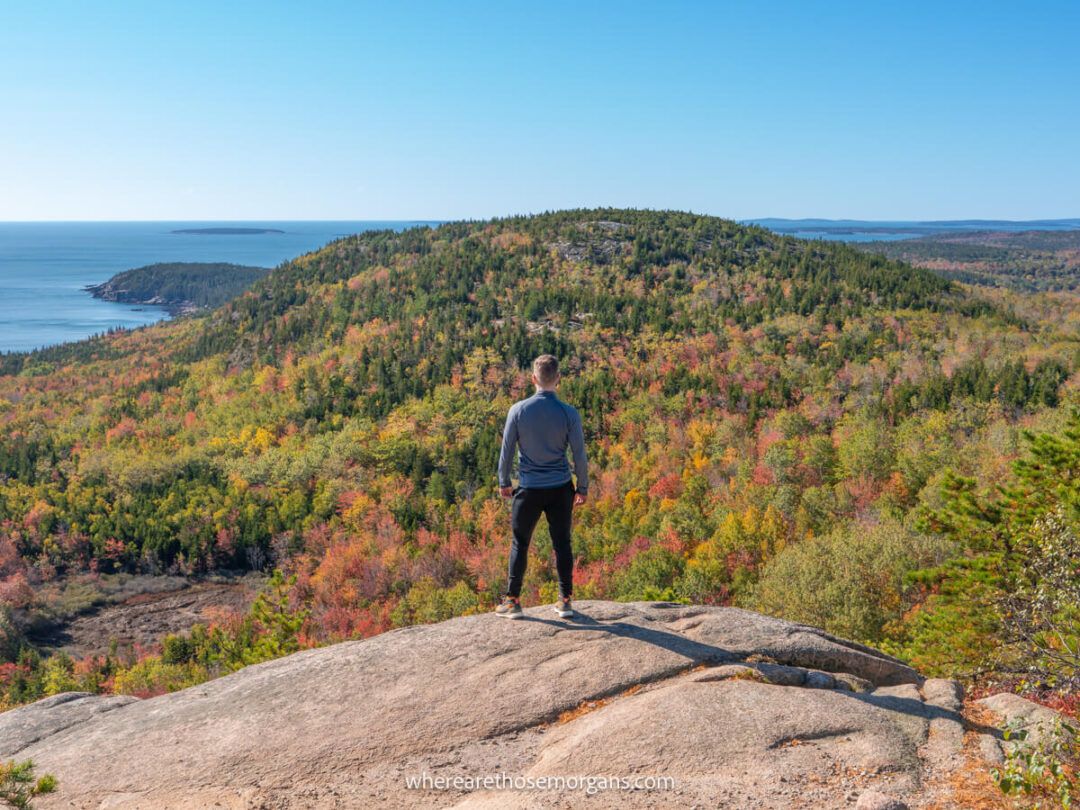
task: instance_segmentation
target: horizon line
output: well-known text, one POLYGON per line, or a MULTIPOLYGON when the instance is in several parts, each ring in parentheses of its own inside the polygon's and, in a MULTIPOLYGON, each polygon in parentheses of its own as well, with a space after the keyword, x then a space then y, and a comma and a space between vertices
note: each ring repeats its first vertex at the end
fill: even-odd
MULTIPOLYGON (((70 218, 48 219, 0 219, 0 224, 140 224, 173 223, 366 223, 372 222, 438 224, 457 222, 473 222, 522 217, 542 216, 543 214, 577 210, 619 210, 616 206, 551 209, 539 212, 516 213, 482 217, 428 218, 420 217, 360 218, 164 218, 146 219, 80 219, 70 218)), ((781 222, 798 223, 896 223, 919 224, 958 223, 1053 223, 1080 222, 1080 216, 1073 217, 1063 216, 1023 218, 993 217, 970 217, 919 219, 895 218, 818 217, 814 216, 792 217, 767 216, 747 217, 736 217, 717 214, 707 214, 681 209, 622 208, 628 210, 661 212, 670 211, 727 219, 739 223, 781 222)))

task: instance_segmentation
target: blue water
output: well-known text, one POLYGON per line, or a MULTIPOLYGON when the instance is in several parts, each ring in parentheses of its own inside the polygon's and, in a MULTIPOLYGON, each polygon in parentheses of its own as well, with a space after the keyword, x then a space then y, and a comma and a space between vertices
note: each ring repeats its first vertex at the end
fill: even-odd
POLYGON ((903 233, 885 233, 869 231, 852 231, 836 232, 825 230, 776 230, 786 236, 793 236, 801 239, 834 241, 857 242, 882 241, 894 241, 915 238, 923 234, 903 233))
POLYGON ((133 328, 169 317, 162 308, 121 304, 94 299, 83 287, 101 282, 121 271, 157 262, 221 262, 272 267, 348 234, 380 228, 400 229, 426 222, 232 222, 0 223, 0 351, 23 351, 91 336, 115 327, 133 328), (228 235, 174 234, 173 229, 231 227, 277 228, 285 233, 228 235))

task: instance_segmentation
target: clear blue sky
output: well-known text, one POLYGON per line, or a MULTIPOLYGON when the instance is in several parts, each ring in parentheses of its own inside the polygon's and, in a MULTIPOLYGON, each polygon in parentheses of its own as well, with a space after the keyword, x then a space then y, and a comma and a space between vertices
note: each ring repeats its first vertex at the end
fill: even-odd
POLYGON ((677 208, 732 217, 1023 218, 1080 216, 1080 0, 1061 2, 632 2, 257 2, 59 2, 5 0, 0 11, 0 219, 356 219, 477 217, 593 205, 677 208))

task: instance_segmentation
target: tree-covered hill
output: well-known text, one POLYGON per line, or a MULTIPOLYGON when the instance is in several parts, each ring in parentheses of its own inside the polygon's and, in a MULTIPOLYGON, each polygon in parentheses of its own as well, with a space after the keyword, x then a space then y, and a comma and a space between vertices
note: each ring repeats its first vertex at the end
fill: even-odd
POLYGON ((86 288, 94 297, 125 303, 163 305, 176 313, 201 308, 218 306, 235 297, 269 272, 268 268, 246 266, 224 263, 204 263, 183 262, 179 263, 159 263, 124 271, 113 276, 106 281, 86 288))
MULTIPOLYGON (((1042 304, 975 295, 933 273, 834 243, 800 241, 720 219, 675 212, 588 210, 360 234, 281 265, 242 295, 206 315, 3 360, 0 397, 0 599, 20 611, 54 592, 53 584, 95 572, 196 574, 223 568, 282 569, 287 575, 243 636, 265 657, 295 645, 353 636, 488 607, 503 585, 508 515, 496 492, 494 469, 506 407, 529 392, 526 364, 542 351, 559 355, 566 375, 560 395, 583 411, 595 485, 575 524, 578 596, 675 599, 756 605, 875 643, 914 645, 904 619, 930 592, 906 576, 964 553, 953 540, 917 531, 914 517, 938 506, 949 467, 988 486, 1006 479, 1024 427, 1056 424, 1078 351, 1075 321, 1040 316, 1042 304), (779 575, 801 585, 780 598, 775 587, 779 575)), ((215 672, 254 659, 224 645, 221 628, 154 664, 215 672)), ((553 594, 551 572, 534 564, 526 587, 528 600, 553 594)))

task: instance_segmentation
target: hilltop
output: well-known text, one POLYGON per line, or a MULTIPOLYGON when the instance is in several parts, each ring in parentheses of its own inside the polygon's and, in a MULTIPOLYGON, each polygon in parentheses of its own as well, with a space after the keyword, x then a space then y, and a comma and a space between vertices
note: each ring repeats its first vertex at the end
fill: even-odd
MULTIPOLYGON (((488 613, 295 654, 194 688, 151 699, 62 695, 0 715, 0 758, 29 759, 58 778, 61 792, 41 800, 41 807, 400 807, 563 807, 583 803, 596 808, 721 806, 767 808, 858 808, 957 806, 951 776, 1001 758, 1000 730, 965 717, 958 683, 924 679, 896 659, 817 630, 735 609, 648 603, 583 602, 575 619, 558 620, 549 606, 531 608, 521 622, 506 622, 488 613), (589 798, 584 790, 409 789, 407 780, 428 777, 672 777, 676 784, 654 789, 602 791, 589 798)), ((1015 701, 992 703, 998 712, 1042 723, 1051 714, 1015 701)))

